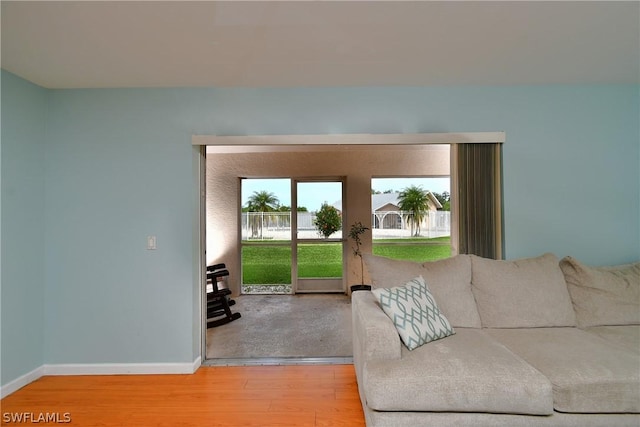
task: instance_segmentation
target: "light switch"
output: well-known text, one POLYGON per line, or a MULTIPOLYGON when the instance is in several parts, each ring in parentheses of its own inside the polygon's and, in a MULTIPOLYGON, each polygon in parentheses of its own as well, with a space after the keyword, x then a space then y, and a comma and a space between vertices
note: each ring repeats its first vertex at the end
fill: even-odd
POLYGON ((157 245, 156 236, 147 236, 147 250, 153 250, 157 249, 157 245))

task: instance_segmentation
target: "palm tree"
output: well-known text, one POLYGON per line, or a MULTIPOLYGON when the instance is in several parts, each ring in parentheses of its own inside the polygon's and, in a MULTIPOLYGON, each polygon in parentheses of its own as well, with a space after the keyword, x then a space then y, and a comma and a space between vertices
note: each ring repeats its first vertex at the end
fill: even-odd
MULTIPOLYGON (((275 194, 264 190, 262 191, 254 191, 252 195, 248 198, 247 207, 250 212, 270 212, 278 210, 279 200, 275 194)), ((252 224, 252 235, 257 236, 257 229, 259 226, 260 238, 262 239, 263 218, 258 224, 258 218, 254 217, 252 224)))
POLYGON ((428 212, 428 200, 427 192, 423 191, 421 187, 413 185, 400 192, 398 198, 399 202, 398 205, 401 211, 404 211, 407 218, 411 225, 411 234, 414 236, 420 236, 420 224, 428 212), (414 232, 414 224, 415 226, 415 235, 414 232))

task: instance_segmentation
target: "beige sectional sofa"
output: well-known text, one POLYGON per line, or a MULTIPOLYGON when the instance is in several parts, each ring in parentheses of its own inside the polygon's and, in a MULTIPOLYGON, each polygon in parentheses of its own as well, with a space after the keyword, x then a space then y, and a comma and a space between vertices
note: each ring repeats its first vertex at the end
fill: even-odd
POLYGON ((570 426, 640 426, 640 263, 608 268, 589 267, 570 257, 559 260, 551 253, 539 257, 509 261, 498 261, 465 255, 423 264, 364 255, 374 290, 353 292, 352 299, 354 359, 359 390, 368 426, 570 426), (402 341, 394 321, 381 309, 379 289, 401 286, 419 276, 423 278, 437 306, 436 315, 446 317, 454 333, 409 350, 402 341))

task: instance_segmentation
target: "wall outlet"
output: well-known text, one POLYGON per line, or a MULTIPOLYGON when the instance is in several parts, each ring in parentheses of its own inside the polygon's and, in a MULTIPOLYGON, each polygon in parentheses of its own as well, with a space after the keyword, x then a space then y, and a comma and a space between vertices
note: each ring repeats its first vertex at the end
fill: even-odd
POLYGON ((156 236, 147 236, 147 250, 156 250, 157 248, 157 241, 156 236))

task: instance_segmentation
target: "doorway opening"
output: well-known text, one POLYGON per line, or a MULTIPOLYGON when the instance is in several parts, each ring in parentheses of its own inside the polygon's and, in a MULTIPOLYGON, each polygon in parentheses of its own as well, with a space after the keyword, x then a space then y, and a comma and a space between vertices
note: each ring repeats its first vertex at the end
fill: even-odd
MULTIPOLYGON (((375 221, 372 215, 372 177, 449 176, 449 144, 416 146, 368 146, 244 147, 246 151, 238 149, 209 152, 207 158, 207 233, 207 263, 225 262, 229 270, 229 287, 233 290, 234 310, 242 313, 242 318, 230 324, 206 330, 206 358, 218 363, 226 363, 230 359, 240 359, 242 363, 258 363, 270 358, 298 359, 333 358, 341 360, 352 357, 350 299, 347 289, 360 281, 360 268, 342 231, 359 221, 371 228, 375 221), (264 285, 277 285, 278 289, 255 295, 256 288, 265 291, 264 285), (329 213, 323 221, 318 222, 318 214, 323 209, 329 213), (338 225, 332 231, 331 218, 337 218, 338 225), (269 207, 256 208, 263 200, 269 207), (276 182, 276 186, 265 186, 268 181, 276 182)), ((371 252, 371 239, 362 248, 371 252)))
MULTIPOLYGON (((350 185, 344 200, 349 204, 349 212, 344 219, 346 226, 359 222, 369 226, 373 225, 371 206, 371 177, 417 176, 451 176, 451 193, 456 194, 463 184, 459 183, 461 151, 458 147, 481 144, 498 148, 494 167, 495 207, 492 198, 491 207, 498 212, 488 213, 496 217, 498 244, 501 236, 501 162, 500 151, 505 139, 505 132, 477 132, 470 133, 370 134, 320 135, 260 135, 236 136, 193 135, 192 140, 193 145, 207 145, 206 178, 206 201, 215 199, 215 206, 207 204, 206 221, 206 250, 205 259, 207 264, 221 260, 228 263, 230 274, 229 286, 236 295, 240 295, 239 276, 241 270, 240 229, 238 224, 241 205, 240 200, 239 177, 267 177, 344 176, 350 185)), ((454 214, 451 218, 451 235, 452 255, 459 252, 459 243, 465 240, 458 230, 460 218, 467 220, 468 212, 462 215, 462 207, 458 205, 468 193, 452 200, 454 214)), ((360 280, 361 274, 351 256, 345 258, 346 270, 342 271, 348 285, 360 280)), ((290 329, 277 336, 285 340, 302 329, 296 320, 280 322, 290 329)), ((203 330, 207 351, 204 358, 209 357, 208 346, 226 347, 228 342, 223 341, 221 345, 209 342, 208 331, 203 330)), ((362 247, 362 251, 372 251, 372 242, 369 238, 362 247)), ((293 357, 314 358, 313 352, 293 357)), ((320 339, 316 337, 311 343, 317 347, 320 339)), ((224 327, 242 324, 238 321, 224 327)), ((280 347, 278 339, 274 339, 276 347, 280 347)), ((474 170, 466 167, 474 177, 474 170)), ((294 298, 299 295, 283 295, 294 298)), ((290 363, 280 360, 275 363, 290 363)), ((266 297, 280 297, 275 294, 266 297)), ((264 363, 264 359, 254 363, 264 363)), ((342 325, 348 325, 348 319, 342 325)))

